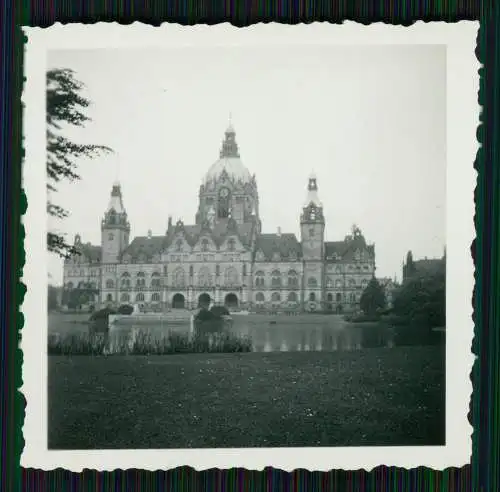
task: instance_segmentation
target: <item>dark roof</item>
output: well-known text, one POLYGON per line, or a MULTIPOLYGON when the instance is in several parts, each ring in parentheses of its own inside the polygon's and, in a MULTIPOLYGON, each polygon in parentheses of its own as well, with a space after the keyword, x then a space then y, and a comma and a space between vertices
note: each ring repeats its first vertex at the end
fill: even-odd
POLYGON ((226 237, 233 234, 239 237, 243 245, 250 247, 252 236, 253 223, 235 224, 234 221, 230 223, 228 218, 217 223, 213 229, 204 229, 202 225, 198 224, 192 225, 182 225, 182 227, 173 226, 168 229, 165 236, 143 236, 135 237, 122 254, 122 258, 128 255, 133 259, 137 259, 143 254, 145 261, 149 261, 157 254, 159 254, 171 245, 176 233, 182 230, 184 236, 190 246, 194 246, 202 234, 212 238, 215 244, 220 247, 226 237))
POLYGON ((347 236, 343 241, 325 242, 325 258, 336 260, 335 255, 339 255, 337 261, 353 261, 356 250, 365 251, 373 258, 375 254, 374 245, 367 245, 365 239, 361 234, 357 236, 347 236))
POLYGON ((80 254, 81 262, 97 263, 101 261, 101 246, 93 245, 89 243, 82 243, 74 246, 80 254))
POLYGON ((155 254, 160 254, 162 250, 165 243, 165 236, 139 236, 134 238, 127 248, 123 251, 122 256, 129 255, 133 258, 137 258, 143 254, 146 260, 151 260, 155 254))
POLYGON ((302 251, 301 246, 294 233, 286 233, 278 234, 262 234, 257 237, 256 246, 256 251, 261 251, 267 259, 272 260, 273 253, 278 252, 282 258, 287 258, 293 252, 297 258, 301 257, 302 251))
POLYGON ((182 229, 185 237, 189 245, 194 246, 201 235, 205 235, 211 238, 218 247, 224 242, 225 238, 231 235, 237 235, 244 246, 250 246, 251 243, 254 224, 253 222, 249 222, 238 224, 230 218, 225 219, 220 219, 215 225, 213 229, 207 228, 201 224, 189 225, 182 225, 180 228, 174 224, 167 232, 165 247, 168 247, 172 242, 174 236, 182 229))

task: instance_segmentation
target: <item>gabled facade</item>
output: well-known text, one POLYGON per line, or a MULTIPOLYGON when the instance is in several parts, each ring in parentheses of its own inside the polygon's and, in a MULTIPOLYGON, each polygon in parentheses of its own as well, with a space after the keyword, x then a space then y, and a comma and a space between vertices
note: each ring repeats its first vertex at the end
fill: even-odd
POLYGON ((218 160, 210 167, 200 186, 198 209, 193 224, 186 224, 179 218, 175 223, 169 217, 167 229, 163 235, 136 237, 129 241, 130 229, 120 185, 116 182, 112 188, 110 202, 101 224, 101 246, 83 245, 78 235, 74 240, 82 254, 64 261, 64 280, 66 288, 75 288, 78 282, 93 280, 99 292, 95 302, 100 305, 132 303, 146 310, 161 310, 177 308, 195 308, 202 304, 226 304, 231 309, 315 311, 324 310, 340 312, 358 309, 361 292, 375 272, 374 245, 368 245, 357 226, 343 241, 325 242, 325 220, 316 177, 313 173, 308 179, 305 202, 299 217, 300 237, 287 232, 263 233, 259 209, 259 198, 256 179, 242 163, 236 141, 234 128, 230 125, 225 134, 218 160))

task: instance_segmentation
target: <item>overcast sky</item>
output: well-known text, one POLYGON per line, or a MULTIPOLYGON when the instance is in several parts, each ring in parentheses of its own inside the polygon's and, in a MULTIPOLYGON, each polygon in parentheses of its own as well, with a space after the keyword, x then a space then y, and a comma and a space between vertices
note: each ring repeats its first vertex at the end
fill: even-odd
MULTIPOLYGON (((71 68, 86 86, 86 96, 93 102, 88 112, 93 121, 82 129, 65 129, 66 136, 78 142, 101 144, 113 147, 115 154, 80 163, 81 182, 61 185, 54 201, 68 208, 72 215, 63 221, 49 221, 49 227, 56 227, 71 237, 80 232, 83 241, 100 245, 100 224, 114 180, 120 180, 133 235, 164 234, 169 215, 194 224, 200 182, 211 164, 217 160, 230 112, 243 163, 257 176, 263 232, 299 232, 299 217, 306 194, 307 178, 315 170, 326 220, 326 240, 342 240, 355 222, 370 243, 375 243, 378 276, 401 276, 401 263, 410 248, 416 257, 442 256, 445 240, 446 136, 446 54, 444 46, 395 46, 317 47, 226 47, 129 50, 58 51, 49 53, 49 68, 71 68)), ((49 266, 54 284, 62 281, 62 261, 52 255, 49 266)))

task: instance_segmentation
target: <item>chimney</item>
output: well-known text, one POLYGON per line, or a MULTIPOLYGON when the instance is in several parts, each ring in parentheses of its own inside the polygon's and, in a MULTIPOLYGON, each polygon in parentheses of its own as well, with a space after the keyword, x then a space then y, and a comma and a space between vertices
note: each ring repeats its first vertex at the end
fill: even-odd
POLYGON ((281 227, 278 227, 277 230, 277 236, 280 237, 281 237, 281 227))
POLYGON ((148 239, 151 239, 152 237, 152 231, 150 228, 148 231, 148 239))

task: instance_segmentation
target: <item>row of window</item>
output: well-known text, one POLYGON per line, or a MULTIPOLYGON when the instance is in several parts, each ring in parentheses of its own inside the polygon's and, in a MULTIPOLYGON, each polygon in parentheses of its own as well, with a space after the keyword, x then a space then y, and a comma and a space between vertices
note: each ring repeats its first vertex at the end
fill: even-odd
MULTIPOLYGON (((210 249, 210 242, 207 238, 203 238, 200 243, 200 248, 202 252, 208 252, 210 249)), ((227 251, 236 251, 236 240, 233 238, 229 238, 227 242, 227 251)), ((178 239, 175 243, 175 252, 183 252, 183 247, 185 243, 182 239, 178 239)))
MULTIPOLYGON (((273 292, 271 296, 271 303, 277 305, 286 300, 288 303, 295 303, 299 302, 299 297, 296 292, 290 292, 284 299, 279 292, 273 292)), ((352 294, 343 297, 341 293, 337 293, 335 297, 335 302, 348 302, 355 303, 357 300, 356 294, 352 294)), ((257 292, 255 295, 255 301, 257 305, 265 304, 265 295, 261 292, 257 292)), ((131 296, 127 293, 122 293, 119 298, 120 302, 127 303, 132 301, 131 296)), ((137 293, 135 296, 135 302, 145 302, 146 298, 144 293, 137 293)), ((151 295, 151 302, 161 302, 161 296, 158 292, 151 295)), ((308 297, 308 302, 316 302, 317 300, 316 294, 312 292, 308 297)), ((327 302, 333 302, 334 300, 333 294, 329 293, 327 296, 327 302)), ((106 298, 107 301, 113 301, 113 294, 108 294, 106 298)))
MULTIPOLYGON (((326 298, 327 302, 348 302, 353 303, 357 302, 358 298, 356 294, 352 293, 348 295, 343 295, 340 293, 336 293, 335 296, 331 293, 328 293, 326 298)), ((271 303, 278 304, 285 300, 288 302, 298 302, 299 298, 296 292, 290 292, 287 297, 282 299, 281 293, 277 292, 273 292, 271 295, 271 303)), ((263 304, 265 301, 265 295, 261 292, 257 292, 255 295, 255 300, 256 304, 263 304)), ((311 291, 307 299, 310 302, 317 302, 317 297, 315 293, 311 291)))
POLYGON ((84 277, 90 274, 91 278, 99 275, 99 271, 97 270, 90 270, 90 272, 88 272, 84 269, 69 269, 67 272, 67 276, 72 276, 74 277, 79 276, 84 277))
MULTIPOLYGON (((86 276, 87 272, 83 269, 69 269, 67 272, 67 276, 86 276)), ((362 268, 360 265, 355 266, 353 265, 347 265, 347 270, 351 272, 364 270, 365 271, 370 271, 370 266, 365 264, 362 268)), ((90 276, 98 276, 99 271, 95 270, 90 270, 90 276)), ((342 269, 339 265, 335 269, 335 273, 342 273, 342 269)), ((265 276, 264 272, 259 271, 254 275, 259 276, 265 276)), ((273 271, 270 276, 280 275, 279 271, 273 271)), ((191 264, 190 269, 190 275, 193 276, 193 267, 191 264)), ((246 275, 246 264, 243 264, 244 272, 243 274, 246 275)), ((144 272, 140 272, 136 275, 140 276, 144 276, 144 272)), ((123 275, 130 275, 126 271, 123 275)), ((166 274, 166 267, 164 267, 164 271, 166 274)), ((107 267, 105 271, 109 271, 107 267)), ((155 273, 152 275, 160 275, 155 273)), ((218 268, 218 265, 215 267, 218 268)))
MULTIPOLYGON (((277 288, 284 286, 294 289, 299 288, 299 276, 295 271, 289 272, 286 284, 282 282, 282 277, 277 273, 271 276, 271 288, 277 288)), ((124 274, 120 280, 119 287, 123 289, 127 289, 132 288, 132 284, 135 288, 141 289, 146 287, 146 279, 144 274, 139 273, 133 284, 131 279, 129 274, 124 274)), ((197 285, 201 287, 210 287, 214 285, 214 278, 208 268, 202 268, 198 274, 197 281, 197 285)), ((228 286, 238 286, 240 282, 238 272, 233 268, 228 268, 225 272, 223 285, 228 286)), ((176 287, 185 287, 187 283, 184 270, 179 269, 174 272, 172 285, 176 287)), ((161 279, 158 273, 153 273, 149 286, 153 289, 161 287, 162 283, 161 279)), ((254 284, 257 287, 266 287, 266 282, 263 272, 257 272, 254 284)), ((327 288, 341 288, 345 285, 342 280, 336 280, 335 284, 331 279, 327 279, 326 284, 327 288)), ((314 277, 309 277, 307 283, 308 288, 318 288, 318 280, 314 277)), ((112 278, 105 281, 105 289, 115 289, 115 283, 112 278)), ((350 278, 346 284, 348 287, 353 288, 357 285, 355 279, 350 278)), ((361 284, 362 289, 366 288, 368 281, 364 278, 361 284)), ((66 285, 69 290, 74 287, 73 282, 68 282, 66 285)), ((95 290, 96 284, 92 281, 88 287, 95 290)), ((80 282, 77 287, 82 287, 84 282, 80 282)))

